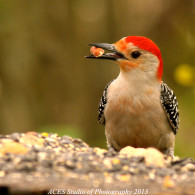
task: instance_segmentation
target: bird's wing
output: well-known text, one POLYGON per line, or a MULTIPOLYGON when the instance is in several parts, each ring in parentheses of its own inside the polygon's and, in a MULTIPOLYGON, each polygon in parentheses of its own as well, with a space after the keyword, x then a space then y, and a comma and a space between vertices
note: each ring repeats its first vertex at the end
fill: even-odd
POLYGON ((162 81, 161 88, 161 95, 160 97, 161 103, 166 113, 168 119, 172 128, 172 132, 173 131, 175 135, 176 134, 179 127, 179 114, 178 103, 176 97, 171 89, 163 82, 162 81))
POLYGON ((105 119, 104 112, 107 102, 107 91, 109 86, 113 81, 113 80, 109 82, 106 86, 103 92, 102 96, 100 100, 98 112, 99 112, 98 117, 98 122, 103 125, 105 125, 105 121, 106 123, 105 119))

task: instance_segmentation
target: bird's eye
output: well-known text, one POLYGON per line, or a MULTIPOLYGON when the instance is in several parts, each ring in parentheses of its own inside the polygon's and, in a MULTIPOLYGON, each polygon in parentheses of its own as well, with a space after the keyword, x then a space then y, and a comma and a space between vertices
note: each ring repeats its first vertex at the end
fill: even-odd
POLYGON ((132 58, 137 59, 141 54, 141 52, 139 51, 134 51, 130 54, 132 58))

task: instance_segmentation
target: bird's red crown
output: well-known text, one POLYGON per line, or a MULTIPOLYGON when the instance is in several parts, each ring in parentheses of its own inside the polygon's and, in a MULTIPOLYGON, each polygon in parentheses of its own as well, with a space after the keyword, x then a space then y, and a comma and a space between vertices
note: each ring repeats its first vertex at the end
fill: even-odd
POLYGON ((161 80, 163 72, 163 62, 160 50, 156 44, 151 40, 145 37, 139 36, 129 36, 125 38, 125 41, 128 43, 132 43, 136 46, 142 49, 152 53, 153 54, 159 59, 159 65, 157 73, 157 77, 161 80))

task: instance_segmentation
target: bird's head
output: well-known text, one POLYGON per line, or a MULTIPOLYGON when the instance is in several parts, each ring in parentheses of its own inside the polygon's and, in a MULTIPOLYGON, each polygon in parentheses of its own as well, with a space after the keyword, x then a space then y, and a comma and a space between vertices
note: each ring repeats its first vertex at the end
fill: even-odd
POLYGON ((98 57, 93 56, 95 55, 87 56, 87 58, 102 59, 112 60, 116 61, 119 65, 121 69, 121 71, 129 72, 134 69, 136 69, 139 71, 147 73, 148 75, 156 77, 160 82, 162 80, 161 79, 163 71, 163 63, 160 50, 159 49, 155 43, 151 40, 145 37, 137 36, 127 36, 129 37, 125 37, 113 44, 101 43, 92 43, 89 45, 109 51, 110 52, 102 54, 98 57))

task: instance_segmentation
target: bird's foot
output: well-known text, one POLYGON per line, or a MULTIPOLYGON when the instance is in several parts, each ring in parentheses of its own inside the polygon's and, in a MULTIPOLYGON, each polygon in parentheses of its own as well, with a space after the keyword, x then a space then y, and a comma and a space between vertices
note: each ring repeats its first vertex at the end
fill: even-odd
POLYGON ((174 150, 172 148, 170 149, 171 148, 167 149, 164 153, 168 156, 171 156, 173 160, 175 158, 174 154, 174 150))

